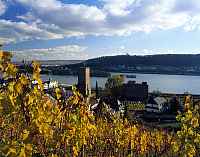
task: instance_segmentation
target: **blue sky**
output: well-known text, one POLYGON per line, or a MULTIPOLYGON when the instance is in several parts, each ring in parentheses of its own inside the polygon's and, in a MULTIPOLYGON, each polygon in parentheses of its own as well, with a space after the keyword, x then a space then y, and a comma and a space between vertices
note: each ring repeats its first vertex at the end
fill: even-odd
POLYGON ((0 42, 4 44, 3 49, 14 52, 14 60, 20 60, 24 59, 31 60, 35 59, 40 60, 56 60, 85 59, 108 55, 128 54, 133 55, 165 54, 174 53, 199 53, 200 33, 200 0, 0 0, 0 42))

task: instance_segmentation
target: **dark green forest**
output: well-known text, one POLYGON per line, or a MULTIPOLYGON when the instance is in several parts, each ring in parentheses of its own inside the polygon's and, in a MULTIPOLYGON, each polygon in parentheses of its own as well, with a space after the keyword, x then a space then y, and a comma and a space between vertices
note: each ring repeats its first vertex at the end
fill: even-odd
POLYGON ((105 56, 97 58, 87 60, 81 63, 71 65, 67 65, 68 68, 73 70, 77 70, 78 68, 86 66, 90 67, 93 71, 100 70, 98 71, 115 72, 132 72, 141 73, 162 74, 168 74, 189 75, 200 75, 200 54, 166 54, 162 55, 153 55, 139 56, 133 55, 135 56, 127 55, 109 56, 105 56))
POLYGON ((116 65, 135 66, 173 66, 177 67, 192 66, 196 66, 200 65, 200 54, 195 55, 183 54, 168 54, 164 55, 155 55, 137 56, 123 55, 113 56, 109 56, 101 57, 93 59, 90 59, 82 63, 82 64, 86 64, 88 66, 112 66, 116 65))

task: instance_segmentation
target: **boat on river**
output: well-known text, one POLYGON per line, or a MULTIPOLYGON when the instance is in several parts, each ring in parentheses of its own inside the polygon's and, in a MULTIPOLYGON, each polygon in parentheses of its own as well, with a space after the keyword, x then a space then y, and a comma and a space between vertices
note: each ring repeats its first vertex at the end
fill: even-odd
POLYGON ((128 78, 136 78, 136 75, 124 75, 128 78))

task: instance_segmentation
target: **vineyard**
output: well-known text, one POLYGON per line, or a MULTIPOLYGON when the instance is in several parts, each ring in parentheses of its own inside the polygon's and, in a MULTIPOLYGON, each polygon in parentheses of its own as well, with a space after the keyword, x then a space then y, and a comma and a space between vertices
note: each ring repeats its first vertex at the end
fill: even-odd
POLYGON ((196 156, 200 156, 200 131, 199 127, 200 117, 200 106, 193 106, 189 98, 185 101, 187 108, 183 114, 178 114, 177 119, 180 122, 181 126, 180 131, 174 132, 168 130, 147 128, 146 127, 136 123, 133 124, 122 118, 117 114, 113 114, 108 118, 104 116, 95 117, 89 109, 89 105, 80 93, 74 88, 73 95, 66 100, 63 100, 59 88, 55 89, 56 100, 52 100, 48 95, 43 92, 43 85, 40 76, 40 65, 36 62, 32 62, 33 74, 31 78, 23 74, 19 73, 17 67, 10 62, 11 54, 0 52, 0 71, 4 79, 8 80, 6 84, 0 88, 0 156, 18 157, 27 157, 31 156, 36 157, 85 157, 89 156, 106 157, 121 157, 146 156, 150 157, 157 156, 169 157, 186 156, 191 157, 196 156), (35 80, 39 83, 33 87, 32 80, 35 80))

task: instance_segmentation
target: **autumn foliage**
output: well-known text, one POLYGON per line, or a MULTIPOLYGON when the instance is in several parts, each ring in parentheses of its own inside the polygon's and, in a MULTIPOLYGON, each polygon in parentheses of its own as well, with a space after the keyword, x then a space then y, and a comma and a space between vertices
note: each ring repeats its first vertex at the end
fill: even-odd
POLYGON ((55 99, 50 98, 43 90, 43 85, 40 76, 40 67, 38 63, 33 62, 33 75, 28 77, 24 74, 18 73, 18 69, 9 61, 10 55, 0 51, 0 71, 4 79, 8 82, 0 88, 0 156, 16 156, 23 157, 34 156, 55 157, 78 156, 199 156, 200 150, 199 107, 189 107, 186 113, 177 117, 181 124, 181 129, 177 132, 170 132, 166 130, 147 128, 138 124, 132 124, 126 120, 122 119, 118 114, 113 114, 109 120, 105 117, 100 117, 96 118, 89 109, 89 105, 78 91, 74 87, 72 96, 66 100, 62 100, 59 88, 55 89, 55 99), (33 80, 38 81, 37 85, 32 85, 33 80))

